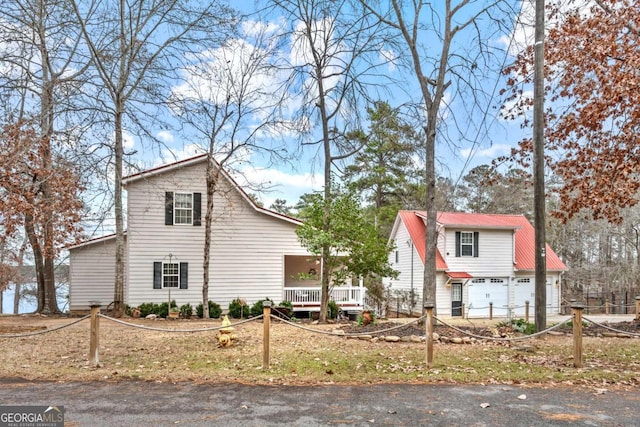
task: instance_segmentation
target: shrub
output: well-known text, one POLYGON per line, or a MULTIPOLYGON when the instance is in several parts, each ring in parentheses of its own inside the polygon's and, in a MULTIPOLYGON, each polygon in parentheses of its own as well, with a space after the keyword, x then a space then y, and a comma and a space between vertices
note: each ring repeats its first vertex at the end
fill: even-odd
POLYGON ((522 319, 513 319, 509 321, 504 321, 497 324, 497 327, 511 327, 514 331, 529 335, 533 334, 536 331, 534 323, 530 323, 522 319))
MULTIPOLYGON (((369 324, 374 325, 376 324, 377 320, 376 314, 372 311, 368 311, 369 315, 371 318, 371 320, 369 324)), ((358 326, 363 326, 365 322, 364 321, 364 312, 358 316, 357 323, 358 326)))
POLYGON ((281 302, 277 305, 280 307, 288 308, 290 312, 293 312, 293 305, 291 301, 285 300, 281 302))
POLYGON ((160 304, 158 310, 155 314, 156 314, 160 317, 164 317, 164 318, 168 317, 169 305, 167 302, 164 302, 160 304))
POLYGON ((150 314, 157 314, 158 310, 158 305, 153 303, 143 303, 138 307, 140 310, 140 317, 143 318, 147 317, 150 314))
POLYGON ((183 318, 190 318, 193 312, 193 308, 191 304, 189 303, 183 305, 179 307, 180 315, 183 318))
POLYGON ((263 314, 264 308, 264 302, 266 301, 270 301, 273 307, 273 302, 270 298, 266 298, 258 301, 252 305, 250 312, 251 316, 255 317, 259 316, 263 314))
MULTIPOLYGON (((208 302, 209 310, 209 318, 219 318, 222 312, 221 306, 213 301, 209 300, 208 302)), ((199 318, 203 318, 203 305, 201 302, 196 308, 197 315, 199 318)))
POLYGON ((240 318, 248 316, 250 311, 245 301, 237 298, 230 302, 228 309, 229 309, 229 315, 233 318, 241 319, 240 318))
POLYGON ((331 319, 336 319, 338 315, 339 309, 338 304, 334 301, 332 300, 328 302, 328 317, 331 319))

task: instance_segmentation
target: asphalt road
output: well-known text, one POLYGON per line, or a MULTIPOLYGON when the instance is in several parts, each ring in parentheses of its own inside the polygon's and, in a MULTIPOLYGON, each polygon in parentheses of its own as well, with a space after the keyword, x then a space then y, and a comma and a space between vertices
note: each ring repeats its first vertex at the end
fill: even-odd
POLYGON ((253 386, 234 384, 153 383, 132 381, 118 382, 72 382, 68 383, 28 382, 0 379, 0 405, 64 405, 66 426, 243 426, 463 426, 637 426, 640 421, 640 393, 568 388, 532 388, 492 385, 407 385, 401 384, 361 386, 320 385, 316 386, 253 386))

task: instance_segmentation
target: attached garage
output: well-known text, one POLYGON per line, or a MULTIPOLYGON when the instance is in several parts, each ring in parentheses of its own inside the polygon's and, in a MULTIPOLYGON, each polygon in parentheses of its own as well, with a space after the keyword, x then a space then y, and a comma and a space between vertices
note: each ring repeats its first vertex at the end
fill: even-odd
MULTIPOLYGON (((522 317, 526 315, 526 301, 529 301, 529 314, 532 319, 535 315, 535 278, 531 277, 519 278, 515 281, 514 292, 514 315, 522 317)), ((546 288, 546 293, 547 311, 549 311, 553 308, 552 293, 551 285, 547 283, 546 288)))
POLYGON ((468 294, 467 317, 488 317, 490 303, 493 303, 493 316, 508 316, 509 298, 509 278, 475 278, 468 282, 468 294))

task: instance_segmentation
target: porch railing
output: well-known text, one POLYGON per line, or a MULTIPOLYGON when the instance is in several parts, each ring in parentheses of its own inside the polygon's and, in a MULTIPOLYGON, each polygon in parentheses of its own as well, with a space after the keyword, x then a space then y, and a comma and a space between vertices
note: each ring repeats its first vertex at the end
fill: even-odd
MULTIPOLYGON (((285 288, 283 294, 283 300, 291 301, 295 310, 307 310, 319 307, 321 302, 321 289, 318 287, 297 287, 295 288, 285 288)), ((329 299, 335 301, 339 307, 363 308, 364 304, 364 300, 366 291, 365 287, 336 287, 331 290, 329 299)))

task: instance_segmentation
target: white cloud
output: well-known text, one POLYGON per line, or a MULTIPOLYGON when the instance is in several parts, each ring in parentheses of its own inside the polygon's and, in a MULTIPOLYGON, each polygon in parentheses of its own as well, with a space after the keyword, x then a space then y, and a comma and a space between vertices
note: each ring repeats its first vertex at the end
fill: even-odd
POLYGON ((281 23, 273 22, 268 22, 251 20, 247 20, 242 22, 241 27, 242 34, 247 37, 251 38, 258 37, 264 35, 272 35, 277 33, 281 28, 281 23))
MULTIPOLYGON (((515 20, 512 33, 508 36, 503 36, 497 41, 507 48, 510 54, 514 56, 521 52, 535 42, 535 0, 523 0, 521 4, 521 9, 515 20)), ((557 15, 559 19, 553 20, 545 19, 545 29, 547 30, 557 25, 557 20, 561 19, 571 11, 575 10, 579 10, 583 16, 589 16, 591 7, 595 4, 595 0, 550 0, 549 5, 558 7, 560 11, 557 15)))
POLYGON ((165 164, 186 159, 199 155, 204 154, 205 150, 200 146, 196 144, 187 144, 182 147, 182 149, 167 149, 163 150, 163 155, 159 158, 155 159, 153 167, 157 167, 165 164))
POLYGON ((263 168, 248 166, 241 170, 241 173, 234 177, 240 186, 245 187, 261 187, 265 190, 260 192, 260 198, 265 207, 269 207, 277 199, 286 199, 289 205, 295 204, 303 194, 321 190, 323 185, 323 178, 322 174, 303 173, 290 173, 280 170, 272 168, 263 168))
POLYGON ((174 142, 174 138, 173 134, 167 131, 159 131, 156 135, 157 138, 165 143, 172 143, 174 142))
POLYGON ((386 49, 380 49, 379 53, 380 61, 387 64, 387 68, 389 72, 393 72, 397 69, 396 62, 398 55, 394 51, 386 49))
POLYGON ((489 147, 484 149, 473 150, 472 148, 461 149, 460 153, 463 158, 476 157, 484 158, 489 159, 494 159, 502 155, 506 155, 510 153, 512 146, 508 144, 494 144, 489 147))
POLYGON ((501 120, 511 120, 521 115, 532 111, 533 106, 525 101, 533 101, 533 90, 527 90, 523 91, 519 98, 507 102, 501 107, 499 116, 501 120), (522 102, 523 107, 519 106, 522 102))

